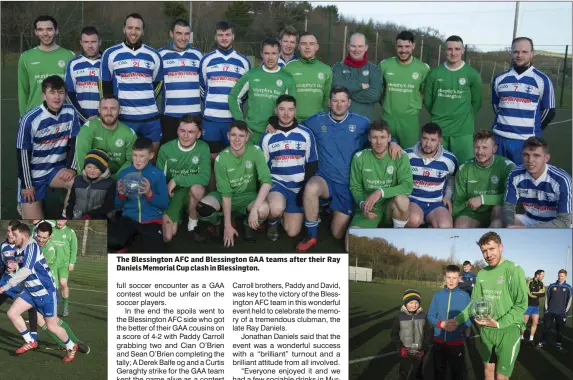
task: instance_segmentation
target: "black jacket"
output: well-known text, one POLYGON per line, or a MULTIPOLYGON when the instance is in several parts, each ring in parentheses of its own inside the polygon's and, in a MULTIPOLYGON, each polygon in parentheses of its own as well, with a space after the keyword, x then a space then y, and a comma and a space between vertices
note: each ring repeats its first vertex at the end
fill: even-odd
POLYGON ((109 169, 96 180, 89 179, 84 170, 81 175, 75 177, 68 206, 66 210, 66 217, 69 219, 79 219, 87 217, 94 219, 106 219, 107 214, 112 211, 114 207, 115 181, 111 177, 109 169))

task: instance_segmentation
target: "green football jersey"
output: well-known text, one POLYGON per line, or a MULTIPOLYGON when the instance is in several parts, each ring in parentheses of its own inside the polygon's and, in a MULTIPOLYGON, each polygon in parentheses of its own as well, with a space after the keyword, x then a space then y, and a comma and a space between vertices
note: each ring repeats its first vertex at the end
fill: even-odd
MULTIPOLYGON (((527 308, 528 298, 528 290, 523 269, 516 264, 507 260, 505 260, 495 267, 488 266, 478 272, 472 293, 471 300, 475 301, 479 299, 487 299, 491 301, 493 305, 493 314, 492 318, 499 323, 499 329, 511 326, 516 326, 524 330, 523 316, 527 308)), ((459 314, 454 319, 460 324, 468 320, 471 316, 471 308, 472 302, 459 314)))
POLYGON ((26 51, 20 56, 18 67, 18 104, 20 116, 22 116, 31 109, 43 103, 41 85, 43 80, 49 76, 58 75, 64 78, 67 63, 76 55, 69 50, 59 47, 51 51, 43 51, 36 47, 26 51))
POLYGON ((383 118, 384 120, 388 115, 392 116, 407 115, 418 115, 422 105, 422 94, 424 90, 425 81, 430 71, 429 66, 420 60, 415 58, 408 64, 401 64, 395 56, 382 61, 379 65, 382 75, 384 87, 384 92, 382 100, 383 118))
POLYGON ((100 118, 96 118, 86 122, 80 129, 76 142, 75 156, 79 173, 83 170, 85 157, 90 150, 95 149, 100 149, 106 151, 110 157, 109 168, 112 175, 117 176, 120 170, 129 166, 132 160, 132 153, 133 145, 137 137, 133 130, 126 125, 120 122, 115 130, 109 130, 102 125, 100 118))
POLYGON ((41 247, 41 251, 46 261, 46 262, 50 268, 57 268, 56 255, 57 250, 55 245, 53 243, 51 238, 46 244, 46 245, 41 247))
POLYGON ((214 168, 216 179, 217 189, 224 198, 232 198, 234 194, 249 193, 257 193, 257 181, 262 184, 266 183, 271 184, 271 174, 263 152, 259 146, 247 144, 244 152, 242 156, 238 157, 231 153, 230 148, 224 149, 217 157, 215 161, 214 168))
POLYGON ((77 256, 77 237, 75 231, 66 225, 61 229, 56 226, 54 227, 50 241, 56 248, 56 267, 68 266, 70 263, 75 265, 77 256))
POLYGON ((473 135, 474 131, 474 115, 481 109, 482 93, 482 83, 480 74, 472 67, 464 63, 460 68, 453 70, 449 69, 446 63, 431 70, 426 80, 424 94, 424 104, 431 115, 431 121, 439 125, 445 137, 473 135))
POLYGON ((300 123, 316 113, 321 112, 327 109, 332 82, 332 71, 330 67, 317 59, 307 60, 299 57, 299 59, 290 61, 283 69, 292 75, 296 84, 296 93, 295 97, 297 101, 296 117, 300 123))
POLYGON ((248 95, 248 109, 246 121, 250 129, 256 132, 263 133, 266 129, 269 117, 273 116, 276 100, 280 95, 287 94, 294 96, 296 90, 296 86, 293 78, 289 73, 280 68, 274 72, 270 72, 264 66, 255 68, 247 72, 232 89, 229 96, 229 108, 235 120, 243 120, 243 112, 241 108, 241 103, 244 96, 248 95))
POLYGON ((389 153, 378 159, 371 149, 365 149, 355 154, 352 160, 351 168, 350 189, 354 199, 358 206, 372 193, 381 188, 383 192, 382 198, 378 202, 395 197, 397 195, 410 195, 413 189, 413 180, 410 163, 408 156, 404 153, 395 160, 392 160, 389 153))
POLYGON ((489 166, 483 167, 477 164, 474 158, 468 161, 460 167, 456 178, 454 195, 453 200, 453 214, 454 218, 467 207, 467 201, 471 198, 480 196, 482 200, 482 205, 474 211, 478 213, 491 212, 494 205, 502 205, 506 189, 506 183, 510 172, 516 166, 513 162, 501 156, 494 155, 494 160, 489 166))
POLYGON ((210 150, 208 144, 198 139, 191 148, 184 148, 180 145, 179 140, 175 139, 165 144, 160 148, 156 166, 163 171, 168 182, 174 179, 176 185, 182 187, 188 188, 194 185, 200 185, 207 186, 209 182, 211 170, 210 150))

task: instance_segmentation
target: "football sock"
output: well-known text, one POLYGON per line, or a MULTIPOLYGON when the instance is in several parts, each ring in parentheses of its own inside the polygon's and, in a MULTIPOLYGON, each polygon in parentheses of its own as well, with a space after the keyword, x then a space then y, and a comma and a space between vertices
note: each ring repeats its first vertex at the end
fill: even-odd
POLYGON ((58 323, 61 327, 65 329, 68 335, 73 342, 77 342, 80 340, 75 335, 67 323, 61 319, 60 319, 58 323))
POLYGON ((34 340, 31 336, 28 330, 24 330, 24 331, 20 333, 23 339, 28 343, 30 343, 34 341, 34 340))
POLYGON ((318 234, 318 221, 310 221, 305 219, 305 224, 307 231, 308 236, 316 239, 318 234))
POLYGON ((68 306, 69 298, 63 298, 63 307, 64 309, 68 308, 68 306))
POLYGON ((393 217, 393 224, 394 228, 405 228, 406 223, 407 225, 408 220, 402 221, 403 220, 394 219, 393 217))

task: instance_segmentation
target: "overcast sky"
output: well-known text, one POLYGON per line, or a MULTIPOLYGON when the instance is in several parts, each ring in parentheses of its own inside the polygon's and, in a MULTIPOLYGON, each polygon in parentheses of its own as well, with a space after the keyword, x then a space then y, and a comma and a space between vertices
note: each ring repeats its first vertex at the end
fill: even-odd
MULTIPOLYGON (((439 30, 442 35, 447 36, 457 34, 468 44, 479 45, 480 50, 497 50, 495 45, 509 46, 512 41, 515 9, 515 2, 383 2, 359 2, 350 1, 346 2, 312 2, 313 5, 336 4, 340 14, 366 20, 371 18, 376 22, 391 22, 411 28, 430 27, 439 30)), ((518 35, 533 38, 536 50, 547 50, 565 53, 565 45, 572 43, 572 2, 520 2, 520 14, 518 24, 518 35)))

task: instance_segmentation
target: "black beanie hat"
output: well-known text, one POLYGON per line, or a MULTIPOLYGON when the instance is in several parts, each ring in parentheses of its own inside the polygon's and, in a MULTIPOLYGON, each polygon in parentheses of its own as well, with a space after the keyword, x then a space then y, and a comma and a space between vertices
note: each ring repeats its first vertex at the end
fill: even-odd
POLYGON ((108 154, 104 150, 98 149, 94 149, 89 151, 85 157, 84 162, 84 167, 90 164, 95 165, 103 174, 108 168, 110 159, 108 154))

